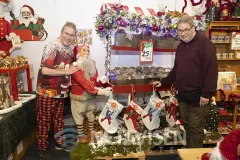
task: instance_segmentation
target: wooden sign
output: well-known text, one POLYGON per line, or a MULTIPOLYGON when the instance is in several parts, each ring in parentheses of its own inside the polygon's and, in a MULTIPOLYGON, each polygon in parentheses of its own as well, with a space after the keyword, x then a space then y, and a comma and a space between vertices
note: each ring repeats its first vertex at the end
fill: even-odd
POLYGON ((153 60, 153 41, 151 40, 143 40, 141 41, 140 42, 140 62, 152 62, 153 60))
POLYGON ((238 32, 232 32, 231 48, 231 50, 240 50, 240 33, 238 32))

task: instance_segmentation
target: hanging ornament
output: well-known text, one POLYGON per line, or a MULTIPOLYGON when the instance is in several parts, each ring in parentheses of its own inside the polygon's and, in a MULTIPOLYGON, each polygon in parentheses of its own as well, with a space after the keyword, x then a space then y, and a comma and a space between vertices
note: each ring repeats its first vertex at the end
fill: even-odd
POLYGON ((112 25, 113 24, 108 21, 107 20, 104 24, 104 28, 109 29, 111 28, 112 25))
POLYGON ((103 31, 104 27, 105 26, 101 25, 98 27, 98 30, 103 31))
POLYGON ((134 19, 138 16, 134 13, 132 15, 133 20, 134 19))
POLYGON ((157 32, 159 29, 159 27, 155 25, 153 27, 153 31, 157 32))
POLYGON ((127 26, 126 25, 126 22, 123 20, 120 21, 120 26, 123 27, 127 26))

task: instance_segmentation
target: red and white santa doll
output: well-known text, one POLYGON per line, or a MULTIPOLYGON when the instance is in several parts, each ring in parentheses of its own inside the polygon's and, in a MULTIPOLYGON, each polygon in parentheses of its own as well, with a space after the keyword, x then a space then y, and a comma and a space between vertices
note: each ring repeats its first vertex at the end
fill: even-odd
POLYGON ((75 53, 74 57, 76 58, 76 62, 73 63, 73 65, 76 65, 81 69, 73 74, 72 75, 71 80, 72 84, 70 96, 71 100, 71 109, 73 117, 74 120, 78 131, 80 135, 84 133, 83 126, 84 117, 88 118, 88 122, 89 132, 93 131, 94 127, 94 118, 95 120, 94 112, 96 109, 96 104, 95 95, 100 95, 109 96, 111 88, 110 87, 104 88, 99 88, 101 83, 100 80, 101 80, 105 81, 102 83, 108 83, 108 79, 106 77, 98 78, 98 72, 95 63, 96 62, 89 57, 90 53, 89 46, 85 45, 81 45, 83 46, 76 46, 74 51, 75 53), (96 85, 97 83, 98 87, 96 87, 95 83, 96 85))
POLYGON ((234 129, 225 137, 219 142, 218 142, 217 146, 213 149, 211 153, 204 153, 201 158, 203 160, 239 160, 240 158, 240 128, 236 128, 238 129, 234 129))
POLYGON ((4 12, 9 12, 12 8, 8 5, 13 5, 12 2, 12 0, 0 0, 0 57, 2 57, 4 58, 11 53, 14 49, 12 45, 12 38, 13 40, 16 36, 16 34, 12 32, 12 28, 10 23, 4 18, 4 12))

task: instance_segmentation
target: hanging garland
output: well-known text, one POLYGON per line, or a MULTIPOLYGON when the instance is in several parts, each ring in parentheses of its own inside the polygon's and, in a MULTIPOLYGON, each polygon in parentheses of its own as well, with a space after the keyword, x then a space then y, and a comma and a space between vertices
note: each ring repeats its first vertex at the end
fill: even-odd
POLYGON ((192 6, 196 6, 202 4, 203 0, 198 1, 200 2, 195 3, 194 0, 190 0, 192 4, 192 6))
POLYGON ((110 76, 110 72, 111 62, 111 32, 107 32, 106 38, 107 40, 106 50, 107 52, 105 59, 105 74, 108 78, 110 76))
MULTIPOLYGON (((211 0, 207 0, 206 4, 205 5, 206 10, 202 13, 205 14, 208 12, 209 7, 213 5, 211 0)), ((202 4, 203 0, 198 1, 200 2, 195 3, 194 0, 190 0, 192 5, 192 6, 196 6, 202 4)), ((182 9, 182 12, 184 12, 184 11, 187 6, 187 0, 184 0, 184 5, 182 9)))

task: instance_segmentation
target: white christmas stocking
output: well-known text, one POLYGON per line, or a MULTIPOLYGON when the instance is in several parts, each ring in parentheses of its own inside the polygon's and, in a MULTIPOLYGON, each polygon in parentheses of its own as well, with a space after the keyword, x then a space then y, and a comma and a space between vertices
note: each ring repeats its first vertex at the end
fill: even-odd
POLYGON ((176 125, 177 118, 176 117, 176 111, 178 104, 177 99, 175 97, 171 96, 170 99, 170 103, 168 104, 170 104, 167 109, 166 120, 168 122, 169 126, 174 127, 172 126, 176 125))
POLYGON ((122 110, 123 109, 123 105, 118 102, 117 101, 112 99, 112 93, 110 93, 110 97, 107 103, 103 109, 100 115, 99 114, 99 119, 98 119, 100 124, 106 132, 112 134, 116 132, 117 132, 119 125, 117 122, 117 117, 122 110))
POLYGON ((124 120, 129 132, 132 133, 137 133, 138 131, 138 126, 137 121, 143 111, 143 109, 132 100, 129 104, 127 108, 123 117, 124 120))
POLYGON ((159 115, 161 110, 163 110, 165 105, 164 104, 163 100, 162 100, 155 96, 155 91, 154 94, 151 96, 148 104, 144 109, 141 115, 143 122, 147 128, 149 130, 153 130, 158 128, 160 124, 160 120, 159 115))

